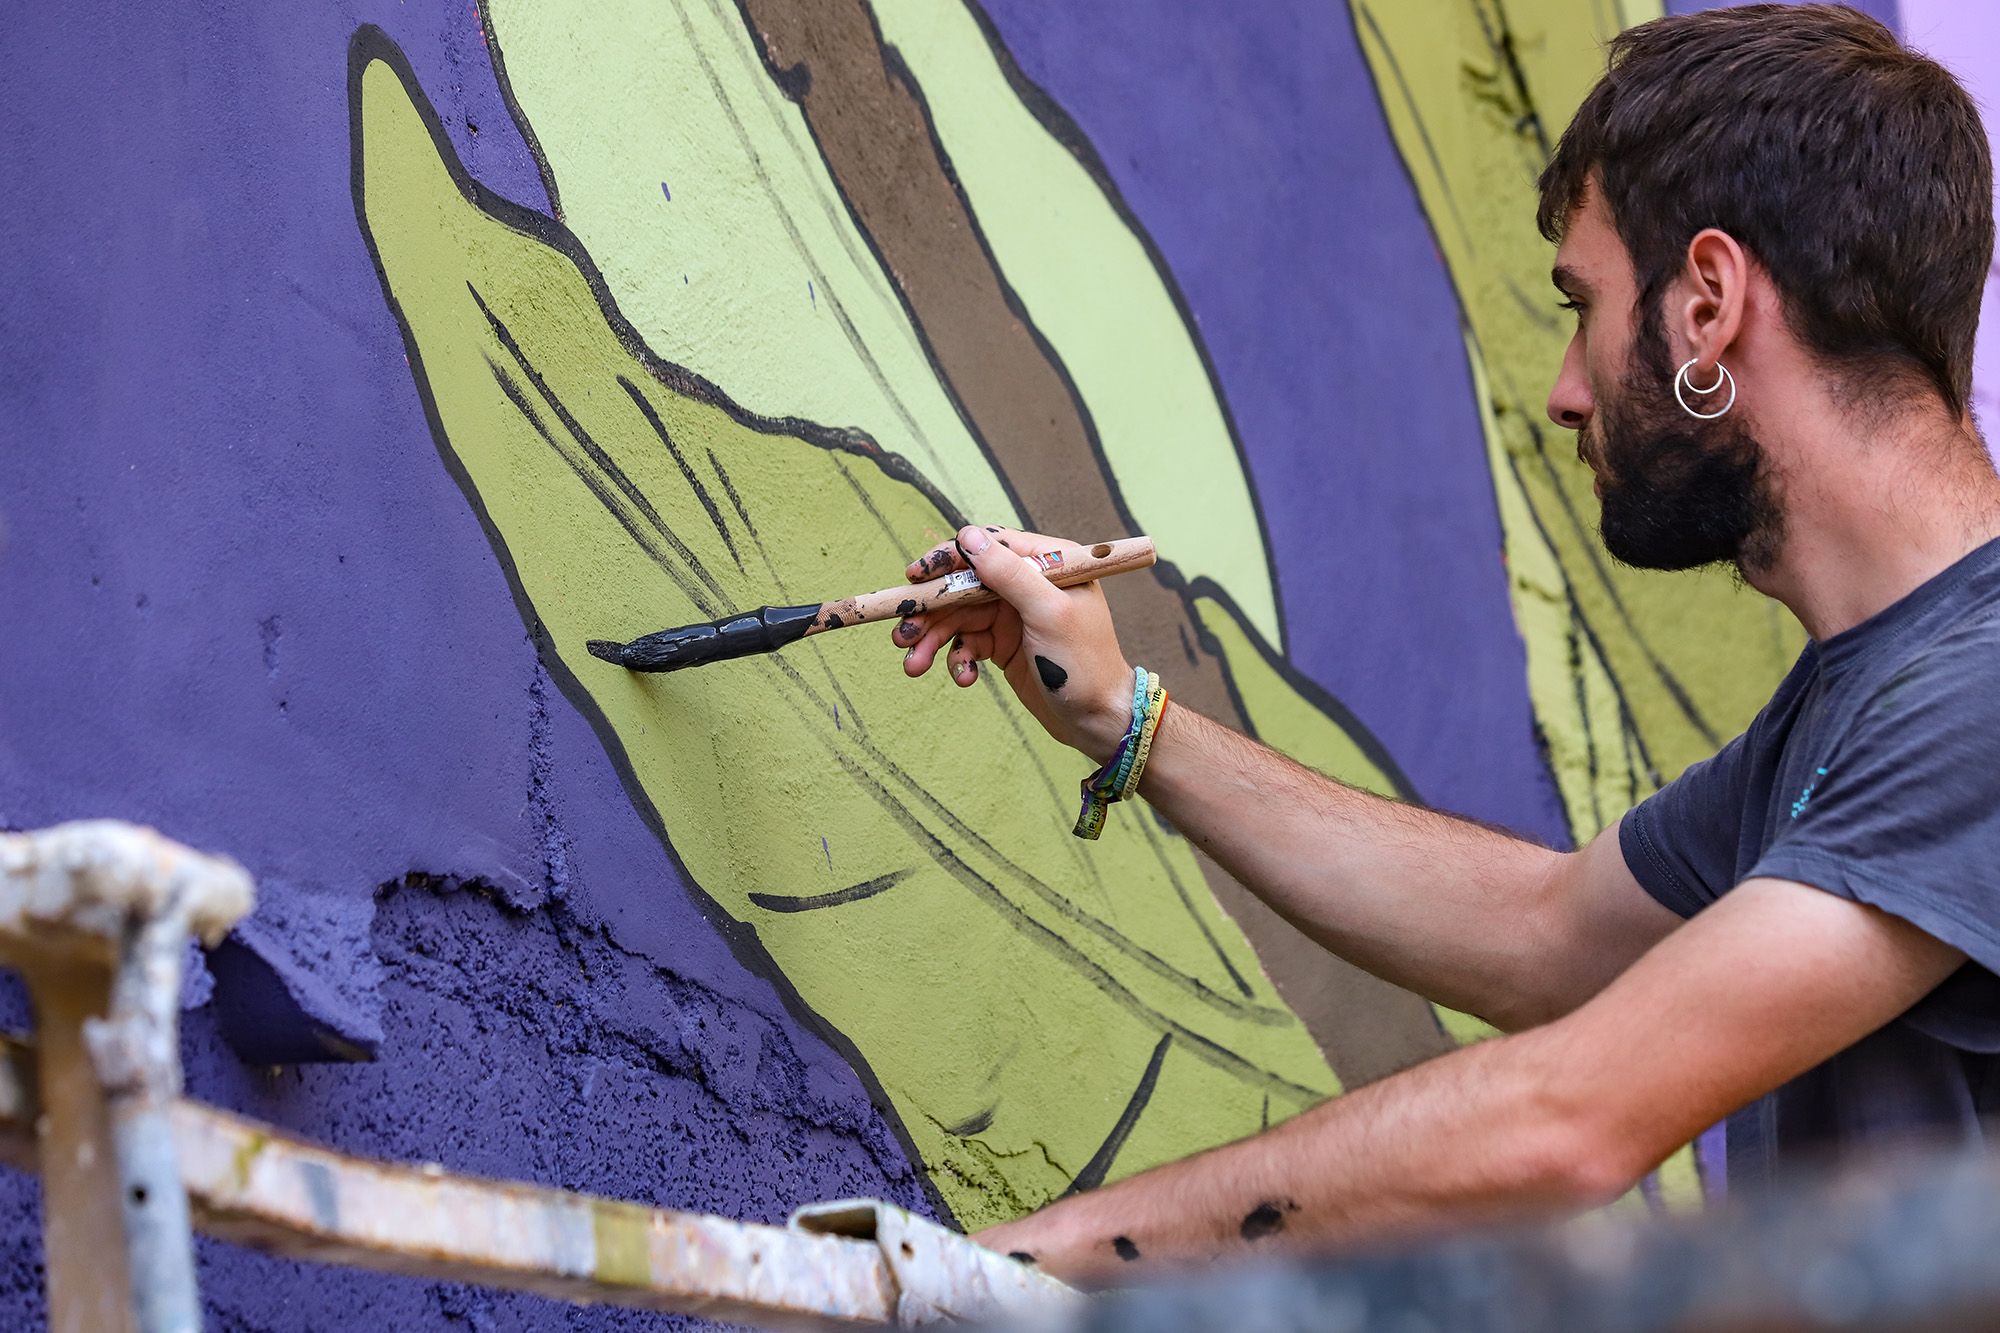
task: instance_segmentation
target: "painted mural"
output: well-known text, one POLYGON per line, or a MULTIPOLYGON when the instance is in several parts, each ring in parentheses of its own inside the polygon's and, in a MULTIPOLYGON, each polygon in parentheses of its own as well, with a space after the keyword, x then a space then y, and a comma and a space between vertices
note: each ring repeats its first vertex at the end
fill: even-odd
MULTIPOLYGON (((945 716, 883 669, 881 645, 846 635, 791 654, 676 678, 637 677, 583 654, 583 642, 864 585, 972 517, 1080 534, 1155 533, 1171 566, 1113 591, 1134 659, 1172 664, 1179 696, 1363 787, 1415 794, 1349 712, 1287 679, 1264 533, 1213 377, 1170 285, 1080 134, 1024 83, 976 8, 907 3, 596 5, 490 0, 482 12, 504 95, 536 157, 555 217, 526 212, 478 188, 460 166, 408 64, 377 30, 356 35, 352 76, 356 204, 445 459, 480 513, 552 675, 597 728, 639 801, 703 891, 754 936, 805 1005, 851 1046, 953 1214, 980 1223, 1270 1124, 1339 1089, 1345 1046, 1407 1064, 1480 1029, 1355 976, 1310 1030, 1298 1015, 1327 964, 1164 827, 1144 821, 1100 845, 1065 837, 1067 755, 1024 724, 998 685, 945 716), (1250 919, 1263 957, 1218 900, 1250 919)), ((1579 468, 1556 468, 1530 400, 1568 335, 1547 300, 1528 296, 1546 254, 1520 201, 1549 146, 1536 96, 1580 97, 1604 13, 1550 2, 1521 34, 1476 2, 1462 7, 1459 46, 1436 42, 1436 16, 1356 5, 1355 18, 1404 153, 1455 132, 1416 172, 1460 291, 1538 711, 1574 834, 1584 837, 1744 721, 1798 646, 1754 594, 1615 571, 1596 548, 1579 468), (1762 630, 1726 673, 1702 670, 1698 645, 1744 636, 1762 630), (1671 664, 1648 636, 1695 623, 1671 664), (1480 118, 1458 108, 1466 79, 1481 86, 1480 118), (1459 197, 1487 199, 1492 215, 1468 220, 1459 197)))
MULTIPOLYGON (((23 16, 21 79, 0 83, 0 114, 22 128, 18 195, 30 262, 0 295, 0 336, 32 352, 0 376, 10 434, 49 443, 0 457, 0 601, 28 632, 0 640, 0 827, 115 813, 242 857, 264 886, 258 916, 189 983, 187 1066, 195 1095, 363 1151, 767 1220, 810 1198, 880 1194, 973 1227, 1253 1130, 1488 1031, 1326 957, 1139 805, 1117 811, 1100 843, 1071 837, 1078 759, 1045 739, 996 682, 905 681, 885 633, 849 632, 681 675, 635 676, 589 657, 584 641, 877 586, 967 519, 1095 538, 1150 533, 1164 563, 1107 585, 1128 657, 1162 671, 1176 697, 1350 783, 1495 821, 1557 844, 1583 840, 1743 725, 1798 649, 1797 628, 1723 575, 1640 575, 1605 560, 1585 473, 1541 406, 1568 334, 1533 224, 1533 179, 1617 28, 1662 13, 1658 0, 1362 0, 1312 6, 1112 0, 1052 7, 1018 0, 373 0, 297 13, 218 0, 158 14, 80 0, 81 14, 23 16)), ((311 1328, 316 1308, 384 1327, 548 1327, 537 1300, 313 1270, 210 1245, 202 1273, 218 1327, 311 1328)), ((1977 82, 2000 69, 2000 33, 1969 3, 1872 4, 1977 82)), ((1 1176, 0 1324, 37 1312, 32 1187, 1 1176)), ((1701 1190, 1686 1152, 1650 1183, 1674 1201, 1701 1190)), ((569 1327, 623 1327, 637 1316, 570 1311, 569 1327)))

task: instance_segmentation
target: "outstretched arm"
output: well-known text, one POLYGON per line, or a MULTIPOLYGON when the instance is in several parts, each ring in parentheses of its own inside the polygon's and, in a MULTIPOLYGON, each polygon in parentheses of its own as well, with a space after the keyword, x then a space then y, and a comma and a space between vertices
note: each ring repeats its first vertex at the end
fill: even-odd
POLYGON ((1276 1248, 1329 1248, 1357 1238, 1412 1233, 1527 1211, 1568 1211, 1610 1199, 1710 1124, 1865 1036, 1909 1008, 1963 961, 1963 955, 1898 918, 1787 880, 1751 880, 1669 936, 1593 1000, 1548 1026, 1458 1051, 1310 1110, 1269 1131, 1078 1196, 977 1236, 992 1249, 1026 1255, 1057 1276, 1087 1283, 1116 1282, 1154 1265, 1181 1266, 1276 1248))
MULTIPOLYGON (((1579 853, 1562 854, 1487 827, 1345 787, 1179 704, 1168 705, 1139 792, 1230 873, 1324 946, 1379 976, 1510 1030, 1573 1010, 1679 922, 1646 895, 1627 870, 1613 830, 1579 853)), ((910 567, 912 577, 931 577, 969 562, 1004 602, 905 622, 896 631, 908 675, 923 675, 943 653, 954 682, 970 686, 985 661, 1001 669, 1015 693, 1051 734, 1100 763, 1115 750, 1129 721, 1132 680, 1101 591, 1093 585, 1057 590, 1026 557, 1054 550, 1078 552, 1074 544, 1014 530, 969 528, 910 567)))

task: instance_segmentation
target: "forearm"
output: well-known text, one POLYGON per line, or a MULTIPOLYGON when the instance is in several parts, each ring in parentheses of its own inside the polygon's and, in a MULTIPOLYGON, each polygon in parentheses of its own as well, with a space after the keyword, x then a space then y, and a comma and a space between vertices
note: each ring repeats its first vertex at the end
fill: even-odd
POLYGON ((1553 1006, 1535 992, 1545 978, 1561 974, 1554 918, 1562 854, 1473 823, 1346 787, 1180 705, 1169 705, 1140 788, 1142 796, 1206 853, 1310 937, 1364 969, 1449 1006, 1510 1026, 1509 1015, 1546 1012, 1553 1006))
POLYGON ((1579 1083, 1543 1066, 1556 1058, 1543 1031, 1471 1047, 1312 1109, 1275 1129, 1067 1200, 977 1237, 994 1249, 1026 1256, 1056 1276, 1093 1285, 1128 1280, 1150 1266, 1184 1266, 1285 1248, 1328 1249, 1343 1243, 1463 1225, 1508 1213, 1578 1209, 1615 1197, 1652 1164, 1653 1149, 1637 1142, 1612 1143, 1587 1102, 1559 1091, 1579 1083))

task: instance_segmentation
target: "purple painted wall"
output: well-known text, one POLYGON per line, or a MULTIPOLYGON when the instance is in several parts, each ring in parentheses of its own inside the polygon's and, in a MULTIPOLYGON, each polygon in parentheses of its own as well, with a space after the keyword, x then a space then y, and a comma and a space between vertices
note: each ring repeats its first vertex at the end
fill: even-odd
MULTIPOLYGON (((2000 6, 1964 4, 1956 0, 1901 0, 1901 15, 1907 39, 1951 68, 1962 80, 1985 114, 1990 132, 2000 125, 2000 6)), ((1988 276, 1975 362, 1974 410, 1991 451, 2000 450, 2000 256, 1996 260, 1988 276)))
MULTIPOLYGON (((131 818, 241 858, 262 883, 262 907, 215 1000, 186 1014, 192 1093, 355 1150, 770 1220, 808 1198, 873 1193, 921 1205, 918 1179, 846 1061, 802 1025, 697 907, 662 846, 635 814, 595 737, 543 677, 486 540, 432 447, 395 328, 357 230, 348 179, 347 44, 358 24, 378 22, 402 45, 439 101, 459 154, 493 189, 542 207, 538 180, 500 102, 472 6, 381 2, 299 7, 254 4, 33 6, 10 21, 10 78, 0 82, 17 242, 0 295, 0 421, 10 445, 0 459, 0 826, 32 827, 87 814, 131 818), (274 1047, 310 1048, 317 1030, 380 1043, 374 1064, 251 1065, 221 1041, 221 1011, 274 1047), (307 1019, 275 1013, 259 954, 290 975, 307 1019)), ((269 1261, 222 1245, 204 1247, 202 1280, 219 1328, 622 1327, 661 1321, 269 1261)), ((38 1222, 32 1181, 0 1173, 0 1328, 39 1323, 38 1222)), ((26 1025, 16 995, 0 1021, 26 1025)))

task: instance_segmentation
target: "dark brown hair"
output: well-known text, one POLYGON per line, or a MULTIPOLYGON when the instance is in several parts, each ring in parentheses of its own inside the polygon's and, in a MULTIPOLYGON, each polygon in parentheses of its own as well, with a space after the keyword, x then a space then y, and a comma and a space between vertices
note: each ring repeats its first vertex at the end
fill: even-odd
POLYGON ((1795 336, 1840 370, 1932 385, 1956 415, 1967 409, 1981 293, 1994 244, 1992 163, 1984 130, 1971 98, 1943 66, 1904 47, 1885 26, 1843 5, 1759 4, 1649 21, 1611 40, 1608 71, 1585 99, 1541 177, 1538 221, 1544 236, 1556 241, 1594 179, 1636 268, 1642 330, 1655 325, 1666 288, 1683 268, 1688 243, 1702 228, 1715 227, 1734 237, 1773 278, 1795 336))

